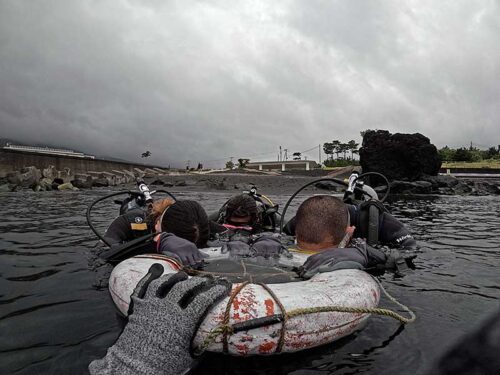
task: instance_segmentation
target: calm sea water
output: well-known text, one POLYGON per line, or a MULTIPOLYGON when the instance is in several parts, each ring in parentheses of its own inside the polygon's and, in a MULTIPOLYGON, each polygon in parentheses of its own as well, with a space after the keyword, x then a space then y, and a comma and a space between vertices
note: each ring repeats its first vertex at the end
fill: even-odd
MULTIPOLYGON (((417 322, 403 327, 391 319, 374 316, 364 330, 339 342, 298 354, 256 359, 238 359, 209 355, 201 362, 198 374, 359 374, 420 374, 457 338, 474 327, 486 314, 499 306, 500 294, 499 270, 500 264, 500 202, 498 197, 436 197, 394 201, 392 212, 408 225, 425 249, 415 261, 417 269, 399 280, 387 274, 382 277, 382 283, 393 296, 413 309, 417 316, 417 322)), ((105 287, 101 287, 105 267, 96 267, 94 253, 96 240, 84 221, 87 204, 110 191, 94 190, 89 192, 0 193, 0 205, 3 214, 0 223, 0 374, 85 373, 90 361, 103 356, 121 332, 124 322, 118 315, 105 287)), ((209 211, 217 210, 230 193, 192 193, 177 193, 178 197, 196 199, 209 211)), ((117 206, 109 202, 97 207, 95 221, 102 230, 117 214, 117 206)), ((288 196, 270 196, 283 206, 288 196)), ((396 309, 387 299, 383 299, 380 306, 396 309)))

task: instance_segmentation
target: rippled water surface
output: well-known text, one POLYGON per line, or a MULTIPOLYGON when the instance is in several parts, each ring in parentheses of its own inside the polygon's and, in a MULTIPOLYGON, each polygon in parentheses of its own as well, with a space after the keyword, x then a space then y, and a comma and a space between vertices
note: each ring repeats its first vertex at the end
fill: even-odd
MULTIPOLYGON (((410 306, 417 315, 417 322, 403 327, 391 319, 374 316, 364 330, 339 342, 299 354, 257 359, 229 359, 211 355, 204 359, 197 373, 202 374, 226 373, 253 374, 342 374, 373 373, 396 374, 421 373, 455 339, 472 328, 480 319, 499 305, 500 293, 499 275, 500 205, 498 197, 443 197, 394 201, 391 211, 408 225, 422 245, 427 247, 416 259, 416 269, 403 278, 395 279, 388 273, 381 278, 386 289, 400 301, 410 306)), ((0 374, 85 373, 89 362, 104 355, 107 348, 115 341, 123 326, 123 321, 117 314, 106 288, 99 287, 103 267, 96 267, 93 249, 97 241, 85 223, 85 211, 88 204, 109 191, 95 190, 88 192, 0 193, 0 204, 3 213, 0 228, 0 374)), ((177 193, 179 197, 197 199, 209 212, 217 209, 227 198, 229 193, 191 193, 177 193)), ((96 209, 96 221, 102 230, 117 214, 117 206, 109 202, 96 209)), ((282 205, 288 197, 270 196, 282 205)), ((386 299, 382 299, 382 307, 396 308, 386 299)))

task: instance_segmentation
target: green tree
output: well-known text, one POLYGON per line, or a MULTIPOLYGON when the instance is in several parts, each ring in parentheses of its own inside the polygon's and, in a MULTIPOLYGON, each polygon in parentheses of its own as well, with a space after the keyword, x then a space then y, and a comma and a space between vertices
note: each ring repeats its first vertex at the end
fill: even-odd
POLYGON ((483 156, 483 158, 488 159, 490 159, 498 157, 499 153, 499 150, 495 147, 490 147, 488 150, 484 151, 483 156))
POLYGON ((239 166, 238 164, 238 168, 245 168, 248 163, 250 160, 251 159, 243 158, 239 158, 238 160, 239 166))
POLYGON ((323 145, 323 150, 325 154, 330 156, 330 160, 334 159, 333 158, 334 149, 333 144, 329 142, 325 142, 323 145))
POLYGON ((353 140, 350 140, 347 144, 348 149, 351 153, 351 160, 353 160, 353 155, 354 153, 358 153, 358 146, 360 145, 353 140))
POLYGON ((469 162, 473 159, 471 151, 465 148, 460 148, 456 150, 453 161, 462 161, 469 162))
POLYGON ((339 158, 339 154, 342 153, 341 148, 342 143, 338 140, 334 140, 330 143, 332 143, 333 150, 336 155, 337 155, 337 159, 339 158))
POLYGON ((441 161, 451 161, 455 160, 455 156, 456 150, 452 149, 447 146, 446 146, 437 151, 441 161))
POLYGON ((234 168, 234 164, 230 159, 227 163, 226 161, 226 165, 225 165, 227 169, 232 169, 234 168))
POLYGON ((338 147, 337 148, 337 152, 343 154, 343 159, 346 160, 346 154, 349 149, 349 145, 346 143, 340 143, 338 147))

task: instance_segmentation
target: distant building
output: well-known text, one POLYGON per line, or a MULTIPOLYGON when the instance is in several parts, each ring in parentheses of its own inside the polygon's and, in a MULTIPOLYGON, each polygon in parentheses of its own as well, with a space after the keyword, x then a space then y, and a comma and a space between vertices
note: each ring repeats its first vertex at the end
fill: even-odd
POLYGON ((55 148, 43 147, 32 146, 16 145, 7 143, 2 149, 8 150, 12 150, 22 152, 36 153, 40 154, 55 155, 76 157, 80 158, 95 159, 95 156, 86 154, 72 150, 55 148))
POLYGON ((264 171, 279 171, 302 170, 311 170, 319 167, 318 163, 312 160, 293 160, 289 161, 271 161, 257 162, 253 162, 246 164, 246 168, 259 170, 264 171))

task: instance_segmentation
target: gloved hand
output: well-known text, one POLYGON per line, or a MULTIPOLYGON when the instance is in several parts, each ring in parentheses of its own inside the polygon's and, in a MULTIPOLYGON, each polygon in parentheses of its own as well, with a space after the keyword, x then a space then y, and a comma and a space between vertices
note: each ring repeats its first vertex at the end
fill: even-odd
POLYGON ((171 233, 164 232, 160 234, 159 238, 156 240, 158 252, 171 257, 177 260, 185 266, 195 267, 200 265, 203 263, 203 259, 207 257, 206 255, 199 251, 195 244, 185 239, 178 237, 171 233))
POLYGON ((231 241, 225 242, 222 246, 221 251, 223 254, 229 252, 230 257, 252 257, 254 253, 250 247, 250 245, 245 242, 238 240, 231 241))
POLYGON ((280 238, 277 236, 266 234, 267 235, 262 235, 255 239, 255 240, 251 246, 254 256, 261 256, 267 258, 273 257, 278 259, 282 253, 283 254, 289 257, 291 255, 288 251, 286 247, 282 245, 280 238))
POLYGON ((92 375, 97 374, 164 374, 171 375, 185 373, 193 364, 193 359, 190 354, 191 341, 200 323, 211 306, 228 295, 231 289, 231 284, 224 280, 195 277, 188 280, 188 276, 183 272, 165 275, 153 281, 150 272, 141 281, 136 288, 132 296, 134 310, 123 332, 115 343, 109 350, 103 359, 93 361, 89 366, 89 370, 92 375), (140 296, 145 290, 144 299, 140 296))
POLYGON ((303 278, 308 279, 318 273, 329 272, 341 269, 364 269, 366 264, 366 257, 361 251, 361 249, 353 248, 333 248, 335 249, 326 250, 309 256, 303 265, 298 270, 299 276, 303 278))
POLYGON ((412 261, 416 256, 415 254, 407 254, 407 257, 405 258, 398 249, 384 247, 383 250, 386 255, 385 269, 393 270, 395 274, 399 276, 403 276, 407 272, 412 261))

